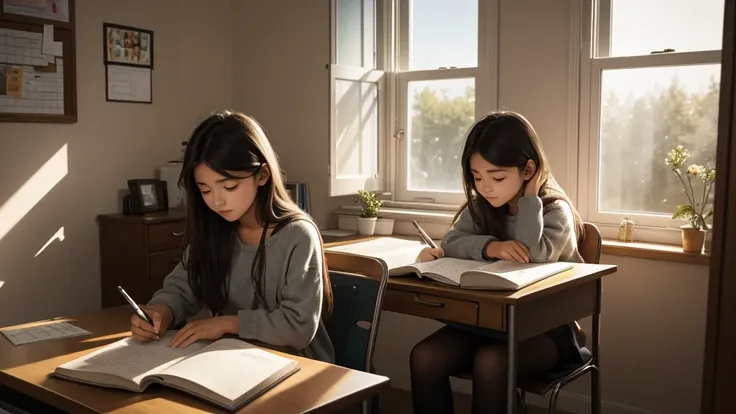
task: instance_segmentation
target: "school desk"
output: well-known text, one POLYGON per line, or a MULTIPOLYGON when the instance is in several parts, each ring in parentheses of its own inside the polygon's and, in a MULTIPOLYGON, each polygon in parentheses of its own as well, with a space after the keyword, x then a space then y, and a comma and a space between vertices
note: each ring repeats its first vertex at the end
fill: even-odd
MULTIPOLYGON (((617 271, 616 265, 576 264, 573 269, 557 274, 517 291, 491 291, 463 289, 412 276, 391 276, 383 303, 383 310, 438 320, 456 322, 503 331, 507 333, 509 362, 507 396, 509 401, 516 401, 516 355, 518 343, 553 328, 593 315, 593 330, 598 333, 601 308, 602 277, 617 271)), ((381 269, 377 261, 354 255, 326 250, 326 259, 330 269, 376 276, 380 275, 381 269)), ((326 243, 325 248, 359 242, 369 239, 357 237, 350 240, 326 243)), ((593 335, 591 349, 598 365, 599 342, 593 335)), ((515 404, 511 403, 507 413, 515 413, 515 404)), ((413 239, 409 236, 399 236, 404 239, 413 239)))
MULTIPOLYGON (((100 347, 129 336, 131 306, 119 306, 76 317, 60 319, 74 324, 93 333, 93 335, 15 347, 4 336, 0 335, 0 386, 6 386, 20 393, 69 413, 100 413, 113 412, 121 414, 132 413, 183 413, 226 412, 183 393, 162 387, 154 387, 141 394, 131 392, 114 390, 48 377, 56 366, 84 355, 100 347)), ((388 378, 291 355, 285 356, 297 359, 301 366, 300 370, 242 408, 238 413, 274 413, 331 412, 355 405, 378 394, 389 387, 388 378)))

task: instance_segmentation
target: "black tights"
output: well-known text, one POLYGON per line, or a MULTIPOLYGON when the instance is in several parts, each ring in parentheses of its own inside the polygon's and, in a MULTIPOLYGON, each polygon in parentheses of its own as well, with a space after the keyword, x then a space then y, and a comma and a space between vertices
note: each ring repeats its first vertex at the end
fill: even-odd
MULTIPOLYGON (((472 373, 472 414, 484 413, 488 414, 503 413, 506 407, 507 359, 507 348, 504 342, 481 336, 450 326, 445 326, 423 340, 414 347, 411 353, 410 362, 413 408, 415 414, 423 414, 436 413, 449 414, 453 412, 453 400, 449 377, 463 373, 472 373)), ((548 335, 541 335, 518 343, 517 371, 519 376, 526 376, 554 368, 558 362, 558 351, 557 346, 548 335)))

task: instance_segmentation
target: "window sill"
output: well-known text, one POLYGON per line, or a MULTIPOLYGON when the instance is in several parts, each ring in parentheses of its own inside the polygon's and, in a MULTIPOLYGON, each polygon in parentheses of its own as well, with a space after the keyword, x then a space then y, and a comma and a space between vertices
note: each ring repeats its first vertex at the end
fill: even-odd
POLYGON ((710 254, 705 254, 687 253, 683 251, 681 246, 676 245, 642 242, 624 242, 616 240, 604 239, 602 243, 602 253, 611 255, 663 261, 703 265, 708 266, 710 263, 710 254))
MULTIPOLYGON (((604 233, 604 239, 602 243, 602 253, 617 256, 702 265, 708 266, 710 262, 710 255, 704 254, 684 253, 680 245, 648 242, 623 242, 613 239, 607 239, 604 233)), ((446 227, 450 225, 458 207, 448 205, 438 206, 414 204, 410 209, 408 203, 394 204, 385 203, 390 205, 380 209, 379 217, 409 222, 416 220, 422 223, 430 223, 439 225, 440 234, 430 234, 431 237, 440 237, 446 231, 446 227)), ((334 213, 338 215, 356 216, 360 215, 360 207, 355 205, 339 207, 334 213)), ((607 229, 605 225, 599 225, 602 231, 607 229)), ((618 226, 609 226, 616 231, 618 226)), ((413 229, 409 226, 411 233, 406 234, 414 234, 413 229)))

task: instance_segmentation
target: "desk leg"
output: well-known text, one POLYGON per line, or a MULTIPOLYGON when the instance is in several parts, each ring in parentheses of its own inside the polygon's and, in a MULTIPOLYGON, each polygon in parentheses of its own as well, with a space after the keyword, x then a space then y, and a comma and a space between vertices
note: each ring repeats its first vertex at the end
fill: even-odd
POLYGON ((515 306, 511 305, 506 305, 506 324, 508 335, 508 355, 507 388, 507 414, 516 414, 517 383, 517 341, 515 319, 515 306))
POLYGON ((601 414, 601 382, 600 359, 600 326, 601 310, 602 288, 602 281, 599 277, 597 281, 596 304, 596 312, 593 316, 592 325, 593 334, 592 349, 592 355, 594 368, 591 371, 591 410, 592 414, 601 414))

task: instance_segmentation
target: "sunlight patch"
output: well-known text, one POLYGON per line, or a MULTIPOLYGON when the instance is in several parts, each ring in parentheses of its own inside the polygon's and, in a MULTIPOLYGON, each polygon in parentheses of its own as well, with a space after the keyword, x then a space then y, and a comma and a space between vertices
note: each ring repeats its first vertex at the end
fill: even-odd
POLYGON ((53 188, 68 174, 67 144, 64 144, 56 153, 21 186, 0 208, 0 239, 1 241, 27 213, 53 188))
POLYGON ((63 226, 59 228, 59 229, 44 245, 34 256, 34 258, 40 255, 50 244, 56 240, 63 241, 65 237, 64 232, 64 228, 63 226))

